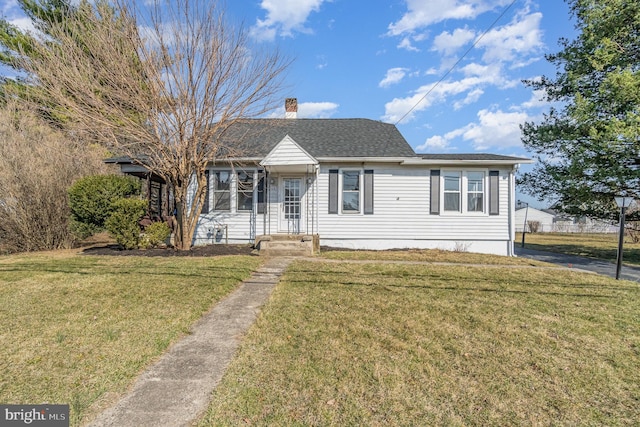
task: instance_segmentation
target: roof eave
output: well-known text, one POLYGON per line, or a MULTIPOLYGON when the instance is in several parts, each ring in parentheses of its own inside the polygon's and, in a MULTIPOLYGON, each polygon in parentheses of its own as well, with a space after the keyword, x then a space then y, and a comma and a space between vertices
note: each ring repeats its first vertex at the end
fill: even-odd
POLYGON ((408 157, 317 157, 317 160, 321 163, 353 163, 355 162, 359 163, 363 162, 372 163, 402 163, 411 158, 408 157))
POLYGON ((451 159, 433 159, 412 158, 401 163, 408 165, 424 165, 428 164, 433 165, 457 165, 461 164, 468 165, 506 165, 529 164, 535 163, 533 160, 524 158, 510 160, 502 159, 504 160, 476 159, 459 159, 455 160, 451 159))

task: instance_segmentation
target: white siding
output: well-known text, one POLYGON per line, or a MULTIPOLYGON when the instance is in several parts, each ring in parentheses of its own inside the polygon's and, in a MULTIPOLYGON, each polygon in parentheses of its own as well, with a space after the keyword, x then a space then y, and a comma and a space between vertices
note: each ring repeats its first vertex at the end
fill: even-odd
MULTIPOLYGON (((211 210, 206 214, 201 215, 196 230, 193 241, 195 245, 219 243, 225 243, 228 238, 229 243, 252 243, 259 225, 262 230, 262 223, 258 224, 258 221, 262 221, 263 215, 258 215, 253 211, 237 211, 237 194, 236 171, 232 171, 232 176, 230 194, 230 200, 231 210, 218 212, 211 210)), ((254 172, 254 189, 258 182, 257 169, 241 169, 247 173, 254 172)), ((211 195, 213 188, 213 180, 211 180, 209 189, 211 195)), ((229 168, 217 168, 221 170, 232 170, 229 168)), ((254 208, 256 203, 256 197, 254 191, 254 208)), ((212 199, 210 195, 210 203, 212 199)))
MULTIPOLYGON (((429 215, 429 196, 430 170, 426 168, 394 166, 389 165, 385 167, 364 165, 363 169, 374 169, 374 215, 352 214, 328 214, 328 169, 339 168, 335 164, 334 167, 322 167, 319 182, 320 217, 319 224, 321 244, 333 246, 348 247, 386 248, 393 247, 429 247, 447 249, 465 249, 471 251, 507 254, 508 243, 510 239, 509 206, 509 171, 500 170, 500 215, 491 216, 486 213, 444 213, 437 215, 429 215)), ((349 166, 342 166, 338 169, 349 169, 349 166)), ((488 192, 485 187, 485 200, 488 192)))
MULTIPOLYGON (((531 207, 524 207, 526 208, 518 209, 515 213, 515 223, 517 232, 522 232, 525 225, 525 216, 527 223, 534 221, 541 223, 538 229, 538 232, 550 232, 554 231, 554 215, 531 207)), ((530 231, 528 225, 526 231, 530 231)))
MULTIPOLYGON (((429 213, 430 193, 430 168, 421 166, 407 166, 396 164, 359 164, 326 164, 321 166, 317 182, 318 199, 315 203, 315 189, 313 184, 307 189, 304 204, 309 207, 308 224, 314 216, 313 207, 317 205, 317 224, 313 218, 313 230, 309 227, 307 231, 319 234, 321 244, 329 246, 370 249, 407 248, 434 248, 511 255, 513 220, 510 216, 513 202, 512 174, 510 168, 472 168, 484 171, 499 170, 499 215, 488 215, 488 178, 485 185, 485 213, 442 213, 434 216, 429 213), (329 169, 347 170, 374 170, 374 213, 370 215, 359 213, 328 214, 329 188, 329 169)), ((274 180, 269 199, 271 203, 265 215, 246 212, 235 212, 235 186, 232 185, 231 199, 232 211, 224 213, 212 212, 201 217, 195 242, 199 244, 215 242, 216 230, 226 227, 229 242, 252 242, 256 235, 277 233, 280 209, 277 186, 278 175, 270 175, 274 180)), ((216 242, 224 243, 223 236, 216 242)))
POLYGON ((272 165, 284 166, 291 165, 299 165, 316 164, 317 162, 310 156, 291 138, 287 135, 265 158, 260 164, 267 166, 272 165))

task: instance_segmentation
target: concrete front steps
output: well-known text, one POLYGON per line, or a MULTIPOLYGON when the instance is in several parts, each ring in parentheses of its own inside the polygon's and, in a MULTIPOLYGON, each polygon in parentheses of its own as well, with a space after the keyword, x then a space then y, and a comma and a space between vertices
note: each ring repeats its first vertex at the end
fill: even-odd
POLYGON ((255 246, 258 250, 260 255, 271 256, 312 256, 319 253, 319 235, 293 234, 277 234, 273 235, 266 235, 258 236, 255 241, 255 246))

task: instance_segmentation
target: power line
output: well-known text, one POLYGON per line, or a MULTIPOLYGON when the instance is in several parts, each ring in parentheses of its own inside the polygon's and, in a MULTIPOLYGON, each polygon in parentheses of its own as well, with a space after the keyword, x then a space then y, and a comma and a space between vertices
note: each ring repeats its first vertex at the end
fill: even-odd
POLYGON ((441 83, 482 39, 498 22, 515 3, 518 0, 513 0, 490 25, 474 42, 464 53, 447 71, 425 94, 425 95, 416 102, 395 124, 396 126, 409 115, 431 92, 441 83))

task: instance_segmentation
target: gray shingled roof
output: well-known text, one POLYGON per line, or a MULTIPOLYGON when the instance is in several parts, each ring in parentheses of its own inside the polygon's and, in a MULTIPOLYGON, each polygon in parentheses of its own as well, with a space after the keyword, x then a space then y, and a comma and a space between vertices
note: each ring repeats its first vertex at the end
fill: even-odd
POLYGON ((251 157, 264 158, 287 134, 314 158, 341 157, 414 157, 416 154, 394 125, 367 119, 253 119, 240 122, 233 125, 227 132, 226 137, 231 141, 242 140, 242 157, 251 157))
POLYGON ((469 154, 461 153, 456 154, 449 153, 445 154, 416 154, 424 160, 443 160, 460 161, 471 160, 475 161, 479 160, 494 161, 516 161, 529 160, 524 158, 511 156, 481 153, 473 153, 469 154))

